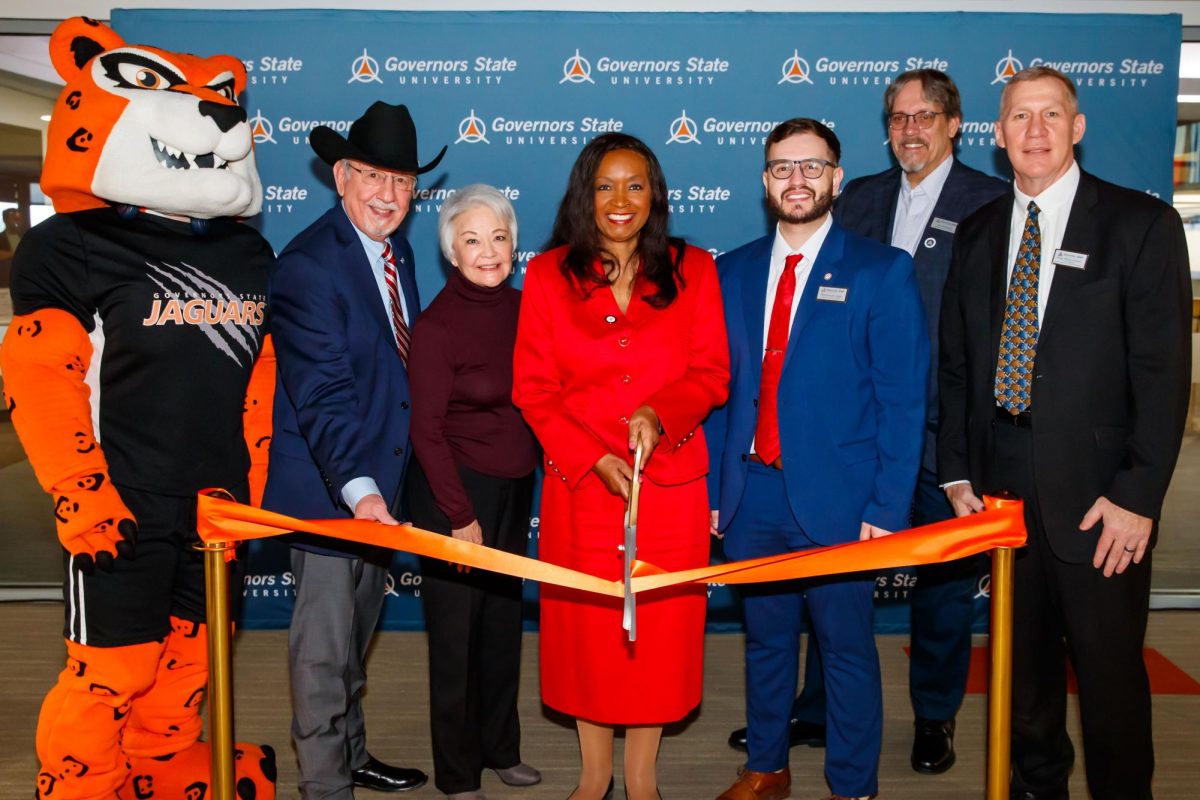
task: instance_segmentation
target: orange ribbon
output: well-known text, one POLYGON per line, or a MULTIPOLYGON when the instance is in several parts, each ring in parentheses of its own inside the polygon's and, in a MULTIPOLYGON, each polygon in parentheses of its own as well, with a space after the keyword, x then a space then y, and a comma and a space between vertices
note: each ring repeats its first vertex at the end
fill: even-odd
MULTIPOLYGON (((806 578, 949 561, 1003 547, 1021 547, 1026 541, 1022 502, 987 498, 988 511, 904 531, 880 538, 668 573, 650 562, 634 560, 632 590, 635 594, 676 585, 716 583, 743 584, 806 578)), ((523 556, 512 554, 407 525, 396 527, 363 520, 302 520, 201 493, 198 504, 198 533, 205 543, 228 543, 272 537, 293 532, 303 532, 393 549, 531 580, 616 597, 624 596, 623 580, 614 581, 523 556)))

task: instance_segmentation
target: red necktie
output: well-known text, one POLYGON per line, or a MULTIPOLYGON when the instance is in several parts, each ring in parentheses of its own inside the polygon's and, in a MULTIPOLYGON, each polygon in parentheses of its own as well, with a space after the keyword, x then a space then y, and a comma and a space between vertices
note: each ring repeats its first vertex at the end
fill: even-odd
POLYGON ((387 285, 390 302, 391 317, 400 357, 406 367, 411 343, 409 329, 403 317, 399 294, 398 279, 393 253, 390 242, 385 242, 383 253, 385 281, 387 285))
POLYGON ((781 455, 779 436, 778 389, 787 348, 792 306, 796 288, 796 268, 802 259, 801 254, 788 255, 776 291, 771 314, 763 360, 755 441, 755 451, 762 461, 769 464, 775 462, 781 455))

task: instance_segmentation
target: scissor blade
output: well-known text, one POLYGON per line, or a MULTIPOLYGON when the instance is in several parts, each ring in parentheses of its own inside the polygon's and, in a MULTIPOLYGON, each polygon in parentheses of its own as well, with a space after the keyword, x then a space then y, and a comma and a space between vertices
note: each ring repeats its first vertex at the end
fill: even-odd
POLYGON ((632 566, 636 553, 636 525, 625 525, 624 530, 624 596, 622 628, 628 632, 629 641, 636 641, 636 619, 635 596, 632 590, 632 566))

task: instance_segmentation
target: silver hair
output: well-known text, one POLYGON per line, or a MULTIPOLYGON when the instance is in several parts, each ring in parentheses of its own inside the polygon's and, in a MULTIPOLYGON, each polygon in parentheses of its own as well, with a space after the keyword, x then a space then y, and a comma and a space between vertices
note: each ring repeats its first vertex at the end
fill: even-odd
POLYGON ((1030 82, 1047 78, 1058 81, 1064 88, 1066 96, 1066 105, 1071 114, 1078 114, 1079 110, 1078 95, 1074 82, 1067 75, 1055 68, 1043 65, 1025 68, 1013 75, 1002 89, 1000 100, 1000 119, 1005 118, 1011 87, 1026 82, 1030 82))
POLYGON ((447 261, 453 261, 453 251, 452 246, 454 238, 453 223, 458 216, 470 209, 483 206, 490 209, 509 230, 515 255, 518 232, 518 224, 514 208, 506 196, 494 187, 486 184, 471 184, 456 191, 443 203, 438 222, 438 234, 441 250, 447 261))

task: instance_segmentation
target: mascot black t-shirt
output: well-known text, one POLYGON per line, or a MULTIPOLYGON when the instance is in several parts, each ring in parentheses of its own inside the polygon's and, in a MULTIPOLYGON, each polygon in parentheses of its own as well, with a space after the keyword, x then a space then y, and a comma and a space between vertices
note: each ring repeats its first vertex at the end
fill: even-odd
POLYGON ((87 378, 99 436, 114 483, 161 494, 187 496, 207 487, 241 485, 249 465, 242 433, 243 396, 267 326, 264 317, 268 270, 273 257, 270 246, 254 228, 224 218, 207 221, 208 231, 197 235, 190 224, 144 213, 125 220, 112 207, 55 215, 28 232, 15 256, 12 292, 14 313, 20 315, 51 307, 71 312, 90 334, 94 350, 87 378))

